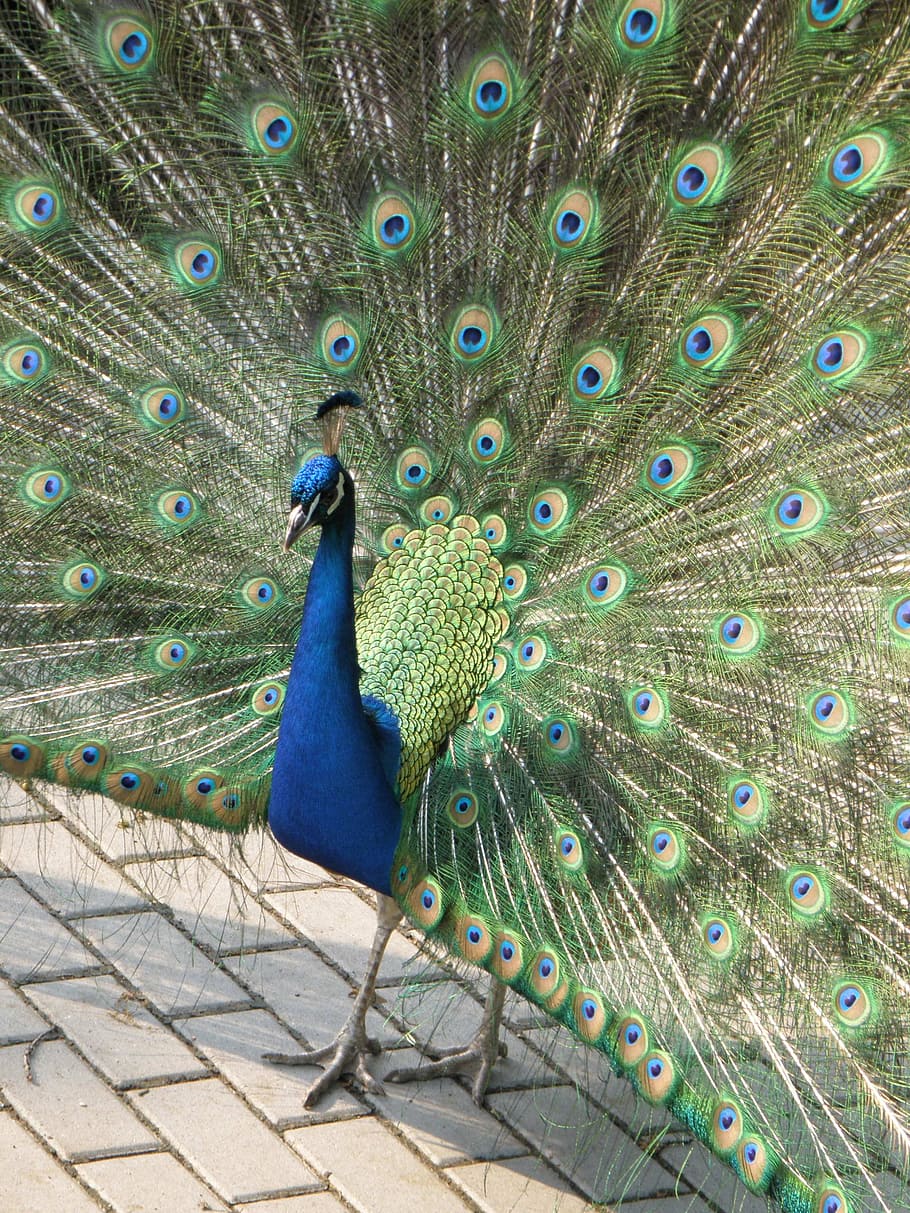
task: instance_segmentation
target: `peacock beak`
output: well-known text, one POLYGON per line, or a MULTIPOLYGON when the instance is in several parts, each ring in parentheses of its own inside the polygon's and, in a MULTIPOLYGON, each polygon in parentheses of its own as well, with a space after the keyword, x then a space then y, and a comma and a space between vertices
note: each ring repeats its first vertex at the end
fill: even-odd
POLYGON ((298 504, 291 510, 288 520, 288 524, 283 546, 284 552, 288 552, 298 537, 313 524, 313 516, 317 499, 306 509, 303 504, 298 504))

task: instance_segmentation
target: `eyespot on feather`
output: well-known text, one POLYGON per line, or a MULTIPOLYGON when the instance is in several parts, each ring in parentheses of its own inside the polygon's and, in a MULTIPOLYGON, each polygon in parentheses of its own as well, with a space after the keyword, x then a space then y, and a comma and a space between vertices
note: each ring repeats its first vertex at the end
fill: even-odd
POLYGON ((195 653, 194 647, 183 637, 171 636, 159 641, 153 646, 151 653, 153 664, 161 671, 165 673, 171 673, 185 668, 191 663, 195 653))
POLYGON ((730 353, 733 347, 734 330, 732 322, 723 314, 710 314, 702 317, 684 331, 680 340, 680 352, 684 362, 690 367, 700 370, 719 367, 723 360, 723 356, 730 353))
POLYGON ((809 719, 816 732, 826 738, 840 737, 848 731, 852 722, 852 715, 849 702, 843 694, 834 690, 823 690, 812 697, 809 703, 809 719))
POLYGON ((444 495, 436 495, 426 500, 420 507, 420 514, 423 520, 429 524, 440 524, 448 522, 455 510, 455 503, 451 498, 444 495))
POLYGON ((647 1052, 649 1048, 649 1036, 645 1023, 639 1016, 632 1014, 620 1019, 615 1032, 615 1046, 617 1061, 625 1068, 633 1068, 647 1052))
POLYGON ((548 656, 548 647, 545 638, 539 635, 533 635, 524 638, 519 644, 516 651, 516 659, 518 668, 528 673, 538 670, 544 663, 548 656))
POLYGON ((347 373, 353 370, 360 358, 362 342, 358 329, 349 318, 335 315, 324 323, 320 334, 319 345, 325 364, 330 370, 341 373, 347 373))
POLYGON ((835 985, 832 992, 832 1002, 835 1016, 840 1025, 849 1029, 867 1028, 873 1017, 875 1004, 870 990, 860 981, 853 979, 841 979, 835 985))
POLYGON ((726 655, 741 657, 750 655, 758 649, 763 635, 759 621, 745 612, 722 615, 715 623, 715 634, 719 651, 726 655))
POLYGON ((575 731, 571 723, 565 717, 548 717, 542 723, 542 728, 544 744, 548 753, 559 758, 564 758, 573 754, 577 746, 577 739, 575 731))
POLYGON ((639 1092, 648 1103, 654 1106, 664 1105, 671 1097, 677 1084, 677 1072, 672 1058, 665 1051, 653 1050, 640 1059, 636 1067, 636 1075, 639 1092))
POLYGON ((736 940, 736 935, 729 921, 722 916, 710 914, 702 917, 699 926, 702 941, 708 953, 713 960, 724 961, 728 960, 735 950, 736 940))
POLYGON ((379 198, 373 207, 372 218, 372 231, 374 243, 379 251, 388 254, 399 254, 409 248, 413 242, 416 232, 416 219, 410 203, 400 195, 389 193, 379 198))
POLYGON ((384 530, 381 537, 380 544, 383 551, 387 554, 402 547, 405 539, 410 530, 402 524, 393 524, 384 530))
POLYGON ((671 190, 674 201, 682 206, 689 208, 719 201, 721 194, 719 187, 725 163, 723 150, 715 144, 707 143, 693 148, 678 161, 673 171, 671 190))
POLYGON ((629 587, 628 573, 622 566, 615 564, 602 564, 588 573, 584 586, 586 601, 595 607, 608 607, 614 605, 624 597, 629 587))
POLYGON ((857 331, 844 329, 827 334, 815 347, 811 360, 811 368, 817 377, 826 382, 839 381, 862 366, 867 350, 867 342, 865 336, 857 331))
POLYGON ((893 842, 904 851, 910 851, 910 801, 901 801, 890 810, 889 818, 893 842))
POLYGON ((166 779, 156 778, 139 766, 123 765, 108 771, 103 777, 103 786, 105 793, 118 802, 135 807, 142 807, 151 805, 158 801, 163 803, 170 789, 166 779))
POLYGON ((450 819, 456 827, 462 829, 473 825, 478 815, 478 804, 476 796, 470 791, 463 789, 457 789, 449 798, 446 808, 450 819))
POLYGON ((493 947, 493 939, 488 927, 482 918, 471 914, 457 917, 455 924, 455 939, 456 945, 462 956, 471 963, 482 965, 491 954, 493 947))
POLYGON ((681 445, 672 445, 661 449, 652 456, 646 468, 645 481, 648 487, 663 493, 672 493, 680 489, 691 477, 695 469, 695 456, 690 449, 681 445))
POLYGON ((760 825, 766 816, 767 808, 767 799, 765 791, 759 784, 748 778, 740 778, 732 781, 728 786, 727 800, 730 817, 738 827, 754 828, 760 825))
POLYGON ((396 480, 400 488, 408 490, 418 489, 426 485, 432 475, 433 469, 431 457, 427 451, 420 447, 414 446, 406 449, 399 457, 396 468, 396 480))
POLYGON ((541 535, 551 535, 557 533, 570 516, 570 509, 568 497, 562 489, 554 486, 536 494, 530 501, 528 509, 528 520, 532 530, 541 535))
POLYGON ((158 385, 146 390, 142 395, 139 402, 140 416, 157 429, 164 429, 181 420, 185 412, 185 401, 182 393, 171 385, 158 385))
POLYGON ((66 596, 75 600, 85 600, 95 594, 101 587, 105 580, 105 575, 102 569, 94 563, 85 561, 76 563, 67 567, 63 572, 61 582, 63 591, 66 596))
POLYGON ((104 33, 105 43, 114 66, 123 73, 138 73, 148 68, 153 61, 155 46, 154 36, 150 27, 132 17, 121 16, 109 22, 104 33))
POLYGON ((503 572, 502 583, 503 593, 506 599, 511 602, 518 601, 522 598, 528 588, 528 575, 523 565, 513 564, 506 567, 503 572))
POLYGON ((507 721, 507 716, 503 705, 495 700, 481 706, 478 717, 482 731, 489 737, 498 736, 505 726, 507 721))
POLYGON ((109 757, 109 748, 105 742, 95 739, 84 739, 72 747, 64 757, 64 766, 73 784, 89 784, 99 781, 109 757))
POLYGON ((663 0, 631 0, 622 11, 618 23, 621 45, 630 50, 641 51, 652 47, 661 35, 664 25, 666 13, 666 7, 663 0))
POLYGON ((261 102, 253 109, 252 118, 253 150, 262 152, 271 157, 286 155, 292 151, 296 143, 298 131, 296 119, 288 108, 280 104, 272 102, 261 102))
POLYGON ((25 500, 30 504, 46 509, 55 507, 65 501, 72 491, 72 483, 62 470, 51 468, 39 468, 27 473, 22 485, 25 500))
POLYGON ((740 1177, 752 1191, 763 1192, 767 1190, 777 1166, 777 1159, 766 1144, 753 1133, 746 1133, 738 1145, 731 1160, 740 1177))
POLYGON ((828 904, 828 895, 826 887, 819 873, 806 868, 795 868, 786 873, 786 891, 790 908, 800 921, 814 921, 826 911, 828 904))
POLYGON ((432 878, 425 878, 413 885, 407 896, 407 903, 410 916, 424 931, 429 931, 438 926, 445 908, 440 887, 432 878))
POLYGON ((729 1098, 723 1098, 716 1105, 712 1116, 711 1129, 712 1146, 720 1157, 729 1156, 736 1148, 745 1130, 743 1115, 739 1105, 729 1098))
POLYGON ((502 547, 506 543, 508 536, 508 528, 504 518, 497 514, 488 514, 480 522, 481 533, 490 546, 494 548, 502 547))
POLYGON ((506 437, 506 432, 502 423, 495 418, 485 418, 478 422, 472 431, 469 443, 469 450, 473 458, 481 464, 489 464, 501 457, 505 449, 506 437))
POLYGON ((843 1188, 829 1177, 823 1176, 818 1182, 814 1202, 811 1213, 854 1213, 853 1207, 849 1201, 843 1188))
POLYGON ((604 347, 593 347, 582 354, 574 364, 570 373, 570 387, 574 399, 581 403, 591 402, 601 399, 616 390, 619 368, 619 362, 616 356, 604 347))
POLYGON ((201 516, 201 509, 197 498, 191 492, 173 489, 160 494, 155 504, 155 510, 159 520, 166 526, 182 529, 198 521, 201 516))
POLYGON ((451 348, 458 359, 466 364, 481 360, 490 353, 495 335, 495 322, 492 311, 482 306, 471 306, 463 309, 456 319, 451 332, 451 348))
POLYGON ((277 585, 272 579, 265 577, 254 577, 245 581, 240 590, 240 598, 242 603, 259 611, 276 605, 281 599, 282 595, 277 585))
POLYGON ((50 361, 46 352, 40 344, 30 341, 23 341, 7 346, 0 357, 0 366, 6 379, 13 384, 33 384, 39 382, 50 371, 50 361))
POLYGON ((656 823, 649 826, 647 838, 647 850, 650 863, 656 870, 665 875, 678 872, 685 861, 685 848, 682 836, 678 830, 666 824, 656 823))
POLYGON ((500 932, 494 939, 492 956, 489 967, 492 973, 501 980, 510 984, 518 980, 521 975, 523 967, 523 945, 513 933, 500 932))
POLYGON ((668 708, 663 694, 654 687, 646 686, 639 686, 631 690, 627 695, 627 704, 633 723, 645 729, 653 730, 659 728, 668 721, 668 708))
POLYGON ((557 860, 562 868, 568 872, 575 873, 583 870, 585 862, 585 854, 579 837, 575 832, 568 830, 561 830, 556 833, 554 840, 557 860))
POLYGON ((817 528, 824 521, 827 511, 826 504, 820 495, 807 489, 791 488, 779 495, 772 506, 771 518, 775 528, 782 534, 805 535, 817 528))
POLYGON ((563 195, 554 206, 550 222, 549 231, 552 243, 558 251, 566 252, 578 249, 587 241, 593 228, 596 214, 596 208, 592 197, 584 190, 574 189, 563 195))
POLYGON ((828 184, 838 191, 852 191, 860 193, 873 187, 877 179, 887 165, 889 157, 889 145, 883 136, 877 132, 869 131, 840 143, 830 154, 826 162, 826 176, 828 184))
POLYGON ((26 735, 13 735, 0 740, 0 769, 18 779, 35 774, 43 767, 45 759, 45 748, 26 735))
POLYGON ((186 779, 182 789, 184 798, 188 804, 199 810, 207 809, 213 796, 224 787, 224 778, 220 773, 207 769, 202 769, 195 772, 186 779))
POLYGON ((63 217, 64 211, 59 191, 49 183, 36 183, 32 182, 20 186, 15 192, 12 199, 12 208, 13 216, 22 229, 38 232, 45 232, 57 226, 63 217))
POLYGON ((180 242, 175 249, 173 262, 178 280, 181 284, 192 289, 199 289, 213 286, 220 280, 222 268, 222 259, 220 250, 215 243, 207 240, 193 239, 180 242))
POLYGON ((276 714, 282 707, 286 689, 283 683, 272 680, 269 680, 261 683, 253 689, 250 702, 254 712, 260 716, 267 717, 276 714))
POLYGON ((575 1031, 580 1038, 592 1044, 598 1040, 605 1030, 608 1020, 601 996, 593 991, 581 988, 574 996, 572 1006, 572 1015, 575 1031))
POLYGON ((512 74, 506 60, 498 54, 486 56, 475 68, 470 80, 468 93, 472 112, 486 124, 502 117, 510 109, 514 99, 514 86, 512 74))

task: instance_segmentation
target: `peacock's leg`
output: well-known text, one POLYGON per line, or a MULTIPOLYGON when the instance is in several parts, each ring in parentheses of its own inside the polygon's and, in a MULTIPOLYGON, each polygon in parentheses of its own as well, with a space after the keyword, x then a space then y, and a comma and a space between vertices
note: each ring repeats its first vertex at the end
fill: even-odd
POLYGON ((498 1039, 506 987, 498 981, 492 980, 481 1023, 475 1036, 468 1045, 439 1051, 438 1060, 416 1067, 395 1069, 385 1075, 386 1081, 396 1083, 450 1076, 467 1071, 474 1071, 472 1094, 475 1103, 481 1105, 489 1080, 492 1069, 499 1057, 506 1055, 506 1048, 498 1039))
POLYGON ((372 1075, 366 1066, 367 1056, 380 1053, 380 1043, 367 1035, 365 1019, 373 1000, 375 984, 383 955, 391 935, 401 918, 401 912, 394 900, 380 893, 377 906, 377 925, 371 947, 367 969, 348 1020, 332 1044, 316 1050, 292 1054, 270 1053, 263 1054, 264 1060, 283 1065, 304 1065, 321 1063, 327 1059, 331 1059, 320 1076, 307 1091, 303 1106, 312 1107, 326 1091, 346 1073, 350 1073, 364 1090, 377 1094, 384 1093, 381 1084, 372 1075))

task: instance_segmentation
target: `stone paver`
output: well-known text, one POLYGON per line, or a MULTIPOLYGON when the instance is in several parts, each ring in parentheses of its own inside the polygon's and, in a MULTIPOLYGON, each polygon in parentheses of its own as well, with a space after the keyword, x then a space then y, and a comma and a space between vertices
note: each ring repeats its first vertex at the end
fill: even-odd
POLYGON ((0 1049, 0 1086, 12 1107, 51 1147, 61 1158, 71 1161, 156 1149, 158 1144, 156 1138, 64 1041, 47 1041, 34 1048, 30 1061, 31 1079, 25 1071, 25 1050, 19 1045, 0 1049))
POLYGON ((95 1161, 76 1167, 80 1178, 119 1213, 206 1213, 222 1213, 229 1208, 207 1186, 194 1176, 171 1153, 155 1153, 95 1161))
POLYGON ((186 1045, 148 1011, 134 995, 108 975, 32 985, 27 990, 28 998, 76 1044, 89 1060, 114 1087, 118 1089, 157 1082, 204 1076, 208 1071, 186 1045))
POLYGON ((240 1099, 221 1081, 215 1078, 158 1087, 127 1096, 158 1129, 171 1146, 183 1153, 194 1168, 226 1201, 237 1203, 321 1188, 322 1184, 284 1142, 253 1115, 240 1099))
POLYGON ((0 1112, 0 1172, 4 1202, 7 1208, 18 1213, 47 1213, 51 1210, 64 1210, 68 1213, 97 1213, 98 1206, 32 1136, 7 1112, 0 1112))
MULTIPOLYGON (((42 787, 40 803, 21 790, 0 788, 0 1207, 28 1213, 375 1213, 587 1213, 592 1196, 610 1197, 614 1213, 749 1213, 761 1206, 679 1129, 645 1149, 664 1114, 645 1108, 601 1060, 546 1024, 539 1010, 510 995, 506 1006, 508 1055, 495 1069, 486 1110, 473 1105, 466 1080, 408 1083, 371 1096, 341 1085, 308 1111, 302 1100, 318 1069, 271 1067, 260 1054, 329 1044, 349 1014, 354 989, 366 960, 375 917, 368 898, 348 883, 284 852, 266 834, 241 839, 131 813, 99 798, 42 787), (49 1028, 50 1036, 32 1047, 30 1082, 23 1067, 26 1047, 49 1028)), ((480 1021, 485 984, 472 996, 430 949, 419 953, 409 931, 394 936, 368 1027, 392 1053, 369 1060, 374 1076, 468 1040, 480 1021)))

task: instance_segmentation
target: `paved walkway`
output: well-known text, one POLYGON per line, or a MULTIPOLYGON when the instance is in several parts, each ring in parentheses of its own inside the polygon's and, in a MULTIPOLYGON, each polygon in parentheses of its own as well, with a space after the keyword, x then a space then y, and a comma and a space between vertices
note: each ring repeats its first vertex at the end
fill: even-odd
MULTIPOLYGON (((603 1064, 564 1033, 542 1025, 534 1010, 518 999, 507 1004, 509 1057, 499 1065, 484 1110, 474 1106, 464 1079, 391 1087, 382 1098, 339 1087, 312 1112, 304 1111, 301 1097, 317 1071, 270 1067, 259 1054, 327 1044, 346 1017, 372 934, 373 914, 365 891, 279 851, 269 837, 255 836, 240 844, 202 830, 151 819, 137 821, 101 798, 73 802, 44 788, 38 800, 7 784, 0 796, 0 1209, 24 1213, 182 1213, 231 1210, 235 1213, 508 1213, 583 1213, 596 1199, 623 1213, 757 1213, 766 1205, 740 1190, 730 1172, 660 1116, 638 1108, 629 1084, 605 1075, 603 1064)), ((371 1027, 402 1065, 430 1047, 464 1042, 480 1020, 481 1004, 452 971, 403 931, 395 935, 384 965, 371 1027)), ((381 1057, 373 1065, 378 1075, 394 1063, 381 1057)))

